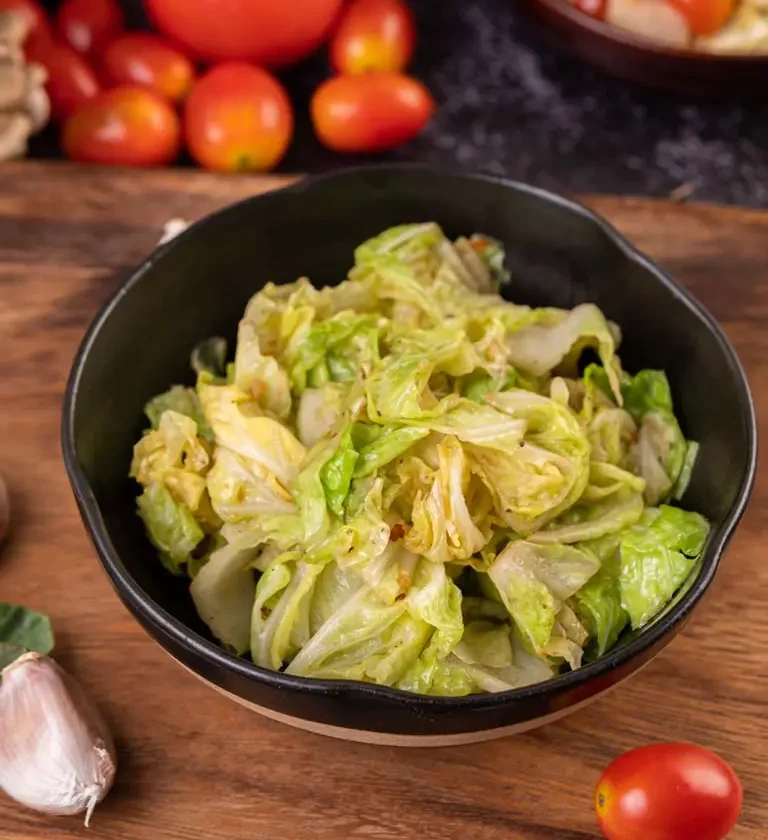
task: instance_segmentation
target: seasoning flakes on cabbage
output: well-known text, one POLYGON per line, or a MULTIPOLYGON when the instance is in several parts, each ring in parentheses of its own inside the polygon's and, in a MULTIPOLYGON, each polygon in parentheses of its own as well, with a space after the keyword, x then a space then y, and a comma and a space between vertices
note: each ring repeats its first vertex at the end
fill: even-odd
POLYGON ((596 658, 664 612, 697 574, 710 527, 701 516, 672 505, 682 498, 694 468, 699 445, 686 439, 675 415, 670 387, 663 371, 623 372, 617 353, 621 331, 592 303, 568 311, 515 305, 498 294, 514 290, 501 244, 481 234, 450 241, 434 222, 397 226, 358 246, 347 280, 318 291, 304 278, 287 285, 268 284, 249 301, 231 355, 222 339, 206 339, 191 353, 196 387, 173 386, 146 406, 150 427, 136 445, 130 475, 143 487, 137 506, 150 540, 168 571, 189 577, 196 610, 223 647, 266 668, 306 677, 365 681, 425 694, 452 696, 502 691, 549 679, 596 658))

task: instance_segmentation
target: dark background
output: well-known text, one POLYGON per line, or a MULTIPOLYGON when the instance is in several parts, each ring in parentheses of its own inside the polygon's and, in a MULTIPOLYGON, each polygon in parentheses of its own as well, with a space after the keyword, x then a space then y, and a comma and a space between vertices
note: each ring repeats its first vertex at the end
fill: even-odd
MULTIPOLYGON (((420 160, 466 167, 528 181, 561 192, 602 192, 665 195, 682 184, 692 185, 692 199, 768 207, 768 103, 697 99, 653 92, 616 80, 552 50, 536 25, 527 20, 512 0, 410 0, 418 17, 420 40, 413 72, 429 86, 441 107, 426 132, 413 143, 377 159, 420 160)), ((281 74, 294 102, 297 120, 296 136, 281 171, 318 172, 362 160, 336 155, 323 149, 313 137, 307 116, 310 94, 329 71, 323 53, 281 74)), ((32 154, 45 156, 56 154, 55 136, 50 132, 35 143, 32 154)), ((142 21, 140 0, 124 2, 132 25, 142 21)), ((56 8, 56 0, 47 0, 48 8, 56 8)))

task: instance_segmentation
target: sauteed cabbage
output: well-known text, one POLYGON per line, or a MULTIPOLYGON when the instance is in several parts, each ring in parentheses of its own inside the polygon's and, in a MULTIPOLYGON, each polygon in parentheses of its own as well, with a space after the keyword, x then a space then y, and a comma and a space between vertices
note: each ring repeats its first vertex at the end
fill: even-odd
POLYGON ((142 487, 137 510, 166 570, 191 578, 191 594, 200 616, 223 646, 263 667, 299 676, 366 681, 426 694, 454 696, 509 689, 544 680, 606 654, 622 634, 638 631, 658 616, 695 576, 710 526, 702 516, 676 507, 692 474, 698 445, 686 439, 675 416, 668 380, 660 370, 623 371, 617 353, 621 331, 591 302, 566 310, 515 305, 498 296, 501 285, 513 291, 500 243, 479 234, 451 242, 435 223, 395 227, 358 246, 349 276, 337 286, 315 289, 305 277, 289 285, 267 285, 251 299, 240 323, 233 362, 222 339, 204 341, 193 353, 196 387, 174 386, 145 407, 151 426, 135 446, 131 475, 142 487))

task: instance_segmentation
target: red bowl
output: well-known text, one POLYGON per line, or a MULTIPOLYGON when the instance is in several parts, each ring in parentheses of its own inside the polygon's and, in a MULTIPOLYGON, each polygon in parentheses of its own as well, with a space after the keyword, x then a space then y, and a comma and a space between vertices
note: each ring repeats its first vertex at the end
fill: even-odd
POLYGON ((645 39, 583 13, 565 0, 522 0, 524 7, 536 18, 545 24, 548 35, 559 47, 615 76, 652 87, 689 94, 736 98, 768 96, 768 55, 746 55, 720 54, 668 47, 645 39))

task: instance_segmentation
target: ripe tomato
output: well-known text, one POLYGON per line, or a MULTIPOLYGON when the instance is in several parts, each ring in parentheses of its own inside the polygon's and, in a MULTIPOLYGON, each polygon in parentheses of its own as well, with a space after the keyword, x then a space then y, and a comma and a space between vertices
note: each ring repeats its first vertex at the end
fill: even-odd
POLYGON ((123 86, 102 93, 71 116, 64 125, 62 136, 62 146, 67 156, 76 161, 113 165, 138 166, 159 166, 168 164, 177 156, 180 146, 180 128, 178 119, 170 104, 166 100, 147 89, 136 86, 123 86))
POLYGON ((52 117, 57 120, 64 119, 99 93, 100 85, 94 72, 85 59, 67 45, 51 42, 41 44, 37 43, 35 49, 29 51, 29 57, 43 66, 49 74, 45 86, 51 101, 52 117))
POLYGON ((122 10, 116 0, 65 0, 58 10, 56 21, 58 30, 63 39, 80 53, 92 56, 98 55, 106 45, 124 30, 125 22, 122 10))
POLYGON ((382 72, 398 72, 404 70, 412 58, 415 42, 415 26, 412 13, 403 0, 353 0, 343 13, 331 40, 330 51, 331 64, 337 73, 352 74, 375 71, 382 72))
POLYGON ((146 0, 147 11, 160 31, 189 49, 196 57, 206 61, 247 60, 270 67, 284 66, 307 56, 320 46, 332 24, 343 0, 215 0, 146 0))
POLYGON ((605 770, 596 788, 596 809, 600 826, 607 840, 723 840, 737 820, 742 804, 742 788, 737 776, 725 761, 707 749, 686 743, 660 743, 632 750, 613 761, 605 770))
POLYGON ((266 71, 249 64, 230 62, 215 67, 197 82, 185 103, 184 124, 187 146, 193 158, 201 165, 217 171, 267 171, 275 167, 283 156, 291 140, 293 128, 293 114, 289 98, 281 84, 266 71))
POLYGON ((25 43, 25 50, 29 51, 30 47, 49 43, 53 38, 53 30, 44 9, 37 0, 0 0, 0 11, 10 11, 18 14, 26 19, 29 30, 25 43))
POLYGON ((709 35, 721 28, 732 15, 735 5, 735 0, 668 0, 672 6, 678 10, 687 20, 691 29, 695 35, 709 35))
POLYGON ((190 88, 194 75, 194 67, 189 59, 161 38, 149 33, 134 32, 124 34, 109 44, 103 52, 101 64, 105 79, 114 85, 127 84, 137 84, 148 88, 175 102, 182 100, 190 88))
POLYGON ((392 148, 413 138, 424 128, 435 110, 435 103, 429 91, 419 82, 407 76, 393 73, 376 73, 353 76, 339 76, 326 81, 316 90, 311 103, 311 115, 316 134, 323 144, 334 151, 351 153, 374 152, 392 148))

